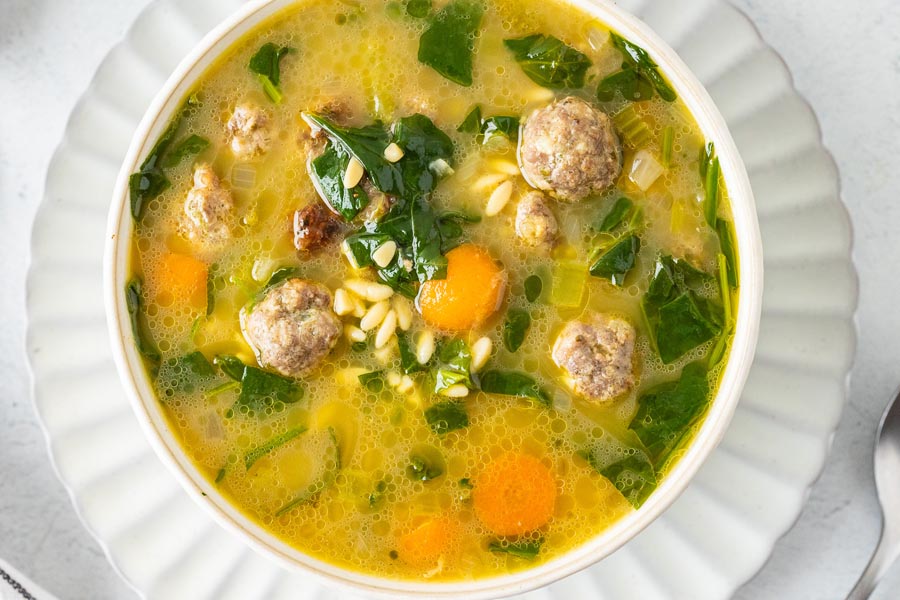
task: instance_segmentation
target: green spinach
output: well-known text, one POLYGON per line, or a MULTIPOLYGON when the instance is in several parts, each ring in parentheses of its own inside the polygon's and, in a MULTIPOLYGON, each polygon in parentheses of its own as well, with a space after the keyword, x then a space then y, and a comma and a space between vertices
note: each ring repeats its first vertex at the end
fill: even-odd
POLYGON ((658 66, 644 49, 614 33, 610 33, 611 41, 614 47, 622 53, 626 70, 633 70, 635 74, 650 83, 662 99, 668 102, 674 102, 678 96, 659 71, 658 66))
POLYGON ((414 453, 410 455, 410 461, 406 469, 406 473, 409 478, 415 481, 429 481, 441 477, 444 473, 443 467, 435 461, 430 460, 421 454, 414 453))
POLYGON ((678 445, 706 408, 709 402, 708 370, 702 363, 696 362, 685 366, 679 380, 662 384, 644 393, 638 401, 638 410, 629 427, 641 440, 654 464, 660 465, 678 445))
POLYGON ((329 141, 325 151, 310 162, 309 168, 311 179, 320 195, 330 207, 348 221, 352 221, 369 203, 369 198, 361 184, 349 189, 344 186, 343 178, 352 157, 343 146, 329 141))
POLYGON ((552 36, 536 34, 517 39, 508 39, 504 41, 505 46, 510 50, 526 75, 539 85, 552 89, 578 89, 584 86, 586 72, 592 63, 587 56, 552 36))
POLYGON ((602 233, 608 233, 613 231, 625 222, 634 207, 634 203, 628 198, 623 196, 618 199, 610 210, 605 216, 597 230, 602 233))
POLYGON ((432 7, 432 0, 407 0, 406 5, 406 10, 408 15, 415 18, 425 18, 430 14, 432 7))
POLYGON ((531 318, 528 312, 524 310, 513 308, 508 311, 503 327, 502 336, 504 345, 508 351, 515 352, 520 348, 524 341, 528 330, 531 324, 531 318))
POLYGON ((280 47, 273 43, 266 43, 252 56, 248 66, 251 72, 257 74, 265 92, 270 99, 277 104, 281 102, 282 96, 280 90, 281 71, 280 66, 282 58, 295 50, 289 47, 280 47))
POLYGON ((237 414, 241 415, 261 417, 265 416, 268 411, 276 411, 282 409, 283 405, 295 403, 303 398, 303 388, 294 380, 245 364, 234 356, 223 355, 218 357, 213 361, 226 375, 241 384, 238 398, 226 415, 229 419, 237 414))
POLYGON ((436 71, 449 80, 466 87, 471 86, 473 82, 473 68, 474 40, 481 23, 484 11, 482 4, 477 0, 452 0, 448 5, 431 18, 428 29, 421 35, 418 52, 418 60, 436 71))
POLYGON ((488 548, 492 553, 506 554, 527 560, 534 560, 540 552, 543 542, 543 538, 539 538, 534 540, 521 540, 517 541, 499 540, 493 540, 489 543, 488 548))
POLYGON ((154 371, 159 368, 161 357, 147 325, 142 310, 141 281, 133 278, 127 285, 125 291, 126 304, 132 331, 138 351, 151 365, 154 371))
POLYGON ((437 355, 437 365, 434 370, 435 387, 434 392, 439 393, 457 384, 462 384, 469 388, 473 387, 470 371, 471 361, 471 352, 468 345, 462 340, 456 339, 442 345, 437 355))
POLYGON ((623 286, 628 274, 635 267, 636 257, 640 250, 640 237, 632 234, 622 239, 601 255, 589 269, 592 276, 609 280, 615 286, 623 286))
POLYGON ((285 445, 308 430, 305 426, 295 428, 291 429, 269 440, 245 454, 244 459, 245 468, 249 470, 258 460, 285 445))
POLYGON ((598 100, 602 102, 613 102, 619 94, 625 100, 634 102, 652 99, 655 92, 655 86, 639 72, 632 68, 627 68, 605 77, 598 86, 597 95, 598 100))
POLYGON ((635 509, 639 509, 650 495, 656 488, 658 484, 657 476, 653 466, 645 453, 636 449, 623 449, 617 452, 601 452, 596 449, 579 452, 578 454, 587 461, 596 472, 608 479, 635 509))
POLYGON ((552 407, 552 399, 547 391, 543 389, 533 377, 524 373, 513 371, 489 370, 480 374, 480 388, 484 392, 530 399, 547 408, 552 407))
POLYGON ((720 164, 716 153, 714 144, 710 142, 701 153, 700 171, 704 186, 704 215, 707 222, 711 227, 716 228, 719 199, 720 164))
POLYGON ((210 143, 206 138, 193 134, 178 143, 171 152, 167 153, 161 164, 162 168, 171 168, 177 166, 183 159, 200 153, 208 147, 210 143))
POLYGON ((524 288, 526 299, 530 302, 535 302, 540 298, 543 288, 543 281, 539 275, 531 275, 524 280, 524 288))
POLYGON ((465 406, 461 401, 445 401, 433 405, 424 411, 426 421, 435 433, 439 435, 443 435, 449 432, 467 427, 469 423, 468 417, 465 406))
POLYGON ((381 393, 385 388, 385 379, 383 370, 382 370, 360 374, 358 377, 359 383, 369 391, 375 394, 381 393))
POLYGON ((699 295, 698 291, 714 279, 710 276, 695 268, 685 261, 668 256, 658 258, 647 292, 642 302, 642 307, 660 357, 667 364, 675 361, 689 351, 717 336, 722 330, 721 309, 699 295))
POLYGON ((197 390, 202 384, 210 382, 216 373, 213 367, 201 352, 195 351, 176 358, 171 358, 162 363, 158 377, 158 381, 168 384, 162 391, 161 398, 167 398, 178 392, 190 394, 197 390))
POLYGON ((737 268, 738 266, 734 242, 734 236, 731 223, 725 220, 719 219, 716 224, 716 228, 720 245, 720 249, 726 260, 726 266, 727 280, 730 287, 737 289, 739 281, 737 268))

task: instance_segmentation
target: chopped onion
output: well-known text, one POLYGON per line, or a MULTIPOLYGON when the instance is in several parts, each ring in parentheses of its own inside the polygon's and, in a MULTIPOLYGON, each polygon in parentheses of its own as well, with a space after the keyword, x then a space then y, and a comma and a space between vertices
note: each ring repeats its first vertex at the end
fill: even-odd
POLYGON ((231 177, 233 188, 247 190, 252 189, 255 185, 257 172, 255 167, 244 164, 237 164, 233 167, 231 177))
POLYGON ((637 152, 633 160, 631 171, 628 178, 633 182, 643 191, 647 191, 666 170, 655 157, 648 150, 642 150, 637 152))
POLYGON ((454 170, 446 160, 439 158, 430 163, 429 169, 439 177, 446 177, 454 174, 454 170))

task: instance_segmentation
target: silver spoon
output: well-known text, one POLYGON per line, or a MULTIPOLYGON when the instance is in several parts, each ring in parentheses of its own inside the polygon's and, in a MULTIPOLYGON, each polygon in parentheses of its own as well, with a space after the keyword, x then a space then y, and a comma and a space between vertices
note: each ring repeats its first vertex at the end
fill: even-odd
POLYGON ((876 436, 876 443, 874 453, 874 467, 876 488, 882 512, 883 521, 880 539, 877 547, 864 572, 848 596, 846 600, 864 600, 869 598, 876 586, 891 566, 900 555, 900 391, 884 412, 876 436))

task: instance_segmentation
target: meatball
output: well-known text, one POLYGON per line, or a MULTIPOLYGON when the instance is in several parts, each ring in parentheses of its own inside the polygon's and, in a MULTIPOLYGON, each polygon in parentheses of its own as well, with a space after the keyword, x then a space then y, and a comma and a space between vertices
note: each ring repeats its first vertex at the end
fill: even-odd
POLYGON ((557 220, 541 192, 534 191, 525 195, 518 203, 515 224, 515 228, 518 238, 528 245, 534 247, 543 246, 552 247, 556 243, 559 233, 559 228, 557 220))
POLYGON ((559 335, 552 349, 552 358, 557 365, 566 371, 576 392, 589 400, 604 402, 611 400, 629 391, 635 384, 633 358, 635 331, 631 324, 622 319, 605 315, 594 315, 587 322, 577 321, 569 322, 559 335))
POLYGON ((286 376, 299 377, 318 365, 329 353, 338 341, 342 330, 341 322, 332 310, 332 297, 328 289, 318 283, 296 278, 288 280, 268 291, 264 299, 254 306, 251 311, 243 316, 242 324, 245 337, 256 353, 261 365, 273 369, 286 376))
POLYGON ((561 201, 575 202, 606 189, 615 183, 621 172, 622 152, 620 143, 610 118, 584 101, 573 97, 568 97, 534 112, 528 119, 522 131, 519 153, 520 166, 524 177, 533 187, 546 191, 561 201))
POLYGON ((271 144, 270 120, 267 114, 262 110, 252 105, 238 105, 227 124, 227 129, 230 140, 231 149, 236 157, 242 159, 247 159, 266 152, 271 144))
POLYGON ((294 213, 293 224, 293 236, 295 248, 302 253, 314 252, 331 243, 342 232, 342 225, 338 218, 326 207, 320 202, 316 201, 294 213))
POLYGON ((231 238, 231 223, 233 219, 234 202, 230 191, 224 187, 211 166, 207 164, 199 164, 195 169, 193 179, 193 187, 188 193, 184 206, 185 216, 181 225, 183 235, 195 243, 208 246, 219 246, 231 238))

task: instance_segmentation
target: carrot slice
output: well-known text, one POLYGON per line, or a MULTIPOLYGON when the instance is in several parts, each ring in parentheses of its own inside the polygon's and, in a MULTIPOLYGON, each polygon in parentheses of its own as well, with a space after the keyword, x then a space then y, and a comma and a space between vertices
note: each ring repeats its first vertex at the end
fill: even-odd
POLYGON ((449 555, 453 550, 459 531, 457 523, 448 517, 435 517, 424 522, 399 538, 399 556, 408 564, 418 567, 430 567, 435 565, 441 557, 449 555))
POLYGON ((538 459, 528 454, 509 452, 495 459, 476 477, 473 492, 473 500, 475 512, 480 521, 495 534, 506 536, 519 535, 533 531, 548 523, 553 515, 557 494, 556 483, 550 470, 538 459))
POLYGON ((206 292, 208 272, 208 266, 203 262, 189 255, 174 253, 168 253, 163 256, 156 265, 154 281, 157 300, 161 305, 167 305, 172 303, 187 304, 195 308, 203 308, 206 303, 206 292))
POLYGON ((498 310, 503 300, 506 284, 506 274, 485 249, 472 244, 463 244, 447 253, 448 266, 446 279, 428 281, 422 285, 417 302, 419 310, 426 321, 437 328, 457 332, 466 331, 478 326, 498 310))

